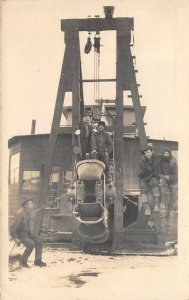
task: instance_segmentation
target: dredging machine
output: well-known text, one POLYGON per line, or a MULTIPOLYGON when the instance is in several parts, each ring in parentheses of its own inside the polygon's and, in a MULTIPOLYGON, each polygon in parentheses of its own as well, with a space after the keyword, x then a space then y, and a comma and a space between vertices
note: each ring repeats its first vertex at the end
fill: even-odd
MULTIPOLYGON (((61 118, 64 111, 64 102, 67 93, 71 93, 72 126, 71 124, 72 133, 86 111, 86 105, 84 101, 84 94, 83 83, 93 83, 95 92, 95 105, 88 115, 94 121, 100 120, 104 115, 104 103, 111 103, 114 107, 114 115, 107 111, 113 122, 106 127, 113 141, 113 152, 110 163, 112 171, 110 181, 106 180, 104 163, 98 159, 85 158, 76 163, 75 156, 77 149, 72 149, 72 179, 63 200, 71 203, 73 217, 76 223, 73 233, 73 240, 80 240, 93 249, 101 244, 102 250, 106 246, 115 251, 121 251, 130 249, 132 253, 137 251, 145 253, 158 251, 159 247, 167 251, 167 233, 171 226, 167 219, 165 206, 157 212, 153 212, 153 197, 149 194, 152 212, 152 216, 146 216, 138 194, 131 193, 126 195, 124 191, 125 179, 124 173, 131 167, 125 166, 124 137, 129 131, 124 121, 124 92, 128 92, 131 100, 135 119, 131 126, 136 129, 132 144, 135 148, 137 153, 146 147, 149 142, 146 135, 143 119, 144 113, 140 102, 139 85, 136 80, 135 57, 132 53, 132 48, 134 44, 133 34, 134 30, 134 19, 125 17, 113 18, 114 6, 104 6, 105 18, 97 16, 84 19, 71 19, 61 20, 61 29, 64 33, 65 50, 58 89, 52 125, 42 168, 42 180, 38 202, 38 212, 35 219, 35 232, 39 231, 42 227, 44 216, 43 208, 46 204, 55 151, 59 135, 65 134, 65 127, 61 127, 61 118), (116 73, 114 78, 99 78, 99 60, 101 49, 101 38, 100 34, 104 31, 114 31, 116 35, 116 73), (94 49, 94 62, 95 74, 94 78, 83 79, 80 46, 80 32, 88 32, 87 42, 83 51, 87 55, 94 49), (115 99, 100 99, 99 84, 113 82, 115 86, 115 99), (129 227, 125 218, 125 209, 129 201, 137 208, 137 216, 134 222, 130 222, 129 227), (155 223, 151 229, 148 225, 149 218, 155 223), (94 44, 91 40, 91 33, 95 33, 94 44)), ((174 227, 178 226, 175 220, 174 227)), ((176 236, 170 240, 176 240, 176 236)))

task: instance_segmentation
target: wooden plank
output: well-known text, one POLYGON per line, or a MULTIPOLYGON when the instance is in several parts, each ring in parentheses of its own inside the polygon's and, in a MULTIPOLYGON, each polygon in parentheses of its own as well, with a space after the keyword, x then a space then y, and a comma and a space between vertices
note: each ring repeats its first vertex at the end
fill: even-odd
MULTIPOLYGON (((57 137, 61 119, 63 105, 65 96, 65 92, 67 91, 67 86, 69 86, 69 90, 72 90, 73 119, 75 116, 75 120, 78 121, 78 116, 80 109, 79 88, 80 74, 80 70, 79 66, 80 62, 79 55, 79 32, 68 33, 68 31, 65 35, 66 48, 60 78, 57 95, 51 131, 47 148, 47 154, 45 158, 45 162, 43 168, 42 180, 38 207, 42 207, 46 204, 48 192, 50 176, 55 152, 57 137)), ((44 208, 41 214, 37 215, 35 220, 36 230, 34 229, 36 233, 42 226, 43 219, 44 215, 44 208)))
MULTIPOLYGON (((67 126, 64 126, 57 128, 57 134, 71 134, 72 132, 72 126, 66 127, 67 126)), ((123 134, 135 134, 135 132, 136 126, 134 125, 126 125, 128 126, 123 126, 123 134)), ((115 128, 112 126, 106 126, 106 132, 113 132, 115 128)))
POLYGON ((134 23, 133 18, 91 18, 89 19, 69 19, 61 20, 61 30, 64 31, 70 30, 71 28, 75 29, 79 31, 96 31, 117 30, 121 23, 122 27, 127 32, 134 29, 134 23))
POLYGON ((116 103, 115 101, 116 107, 115 125, 114 138, 114 150, 115 172, 115 177, 116 195, 116 199, 114 207, 114 242, 116 248, 117 238, 117 232, 121 232, 123 229, 123 99, 122 76, 122 66, 123 62, 121 59, 122 41, 122 37, 118 29, 116 39, 117 43, 116 64, 116 76, 117 80, 116 87, 116 103))
POLYGON ((116 79, 83 79, 82 82, 116 82, 116 79))

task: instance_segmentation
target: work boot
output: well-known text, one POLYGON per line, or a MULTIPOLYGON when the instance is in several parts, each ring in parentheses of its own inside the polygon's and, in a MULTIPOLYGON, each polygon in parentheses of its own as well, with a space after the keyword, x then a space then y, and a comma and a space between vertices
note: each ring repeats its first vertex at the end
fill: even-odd
POLYGON ((20 261, 20 266, 27 268, 29 268, 29 264, 28 266, 27 262, 25 262, 21 260, 20 261))
POLYGON ((42 259, 37 259, 39 260, 35 260, 34 265, 37 266, 41 267, 45 267, 48 265, 40 260, 42 259))

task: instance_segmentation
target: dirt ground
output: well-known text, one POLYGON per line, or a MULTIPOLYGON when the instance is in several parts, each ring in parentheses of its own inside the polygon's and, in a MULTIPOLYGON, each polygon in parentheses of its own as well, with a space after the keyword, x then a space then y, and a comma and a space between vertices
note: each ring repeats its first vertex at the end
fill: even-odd
POLYGON ((128 300, 189 300, 189 287, 178 270, 179 270, 179 260, 177 256, 169 256, 165 257, 121 255, 112 256, 104 255, 96 255, 88 254, 77 251, 72 251, 62 248, 54 248, 44 247, 43 259, 48 265, 44 268, 40 268, 33 265, 34 254, 31 255, 29 261, 29 269, 20 267, 18 259, 23 250, 21 247, 14 249, 11 255, 9 265, 9 280, 6 287, 2 293, 2 300, 40 300, 44 299, 49 300, 57 300, 61 299, 66 300, 128 300))

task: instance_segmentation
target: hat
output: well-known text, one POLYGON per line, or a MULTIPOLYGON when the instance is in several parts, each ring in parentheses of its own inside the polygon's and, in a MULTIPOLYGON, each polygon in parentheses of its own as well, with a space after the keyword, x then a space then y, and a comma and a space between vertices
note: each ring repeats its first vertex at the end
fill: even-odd
POLYGON ((105 122, 103 121, 99 121, 98 124, 98 128, 100 126, 104 126, 105 128, 105 122))
POLYGON ((82 118, 83 123, 84 122, 86 122, 90 123, 91 121, 91 119, 89 115, 84 115, 82 118))
POLYGON ((166 147, 163 151, 163 156, 165 152, 168 152, 170 156, 172 155, 171 150, 169 147, 166 147))
POLYGON ((32 201, 33 203, 33 199, 29 199, 31 198, 27 199, 27 198, 23 200, 21 204, 23 207, 27 202, 32 201))
POLYGON ((152 151, 153 151, 153 150, 152 146, 148 145, 142 150, 143 155, 144 153, 144 152, 149 150, 152 151))

